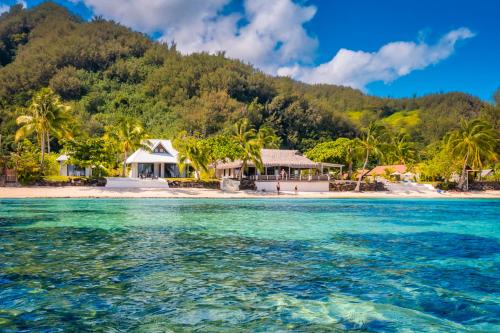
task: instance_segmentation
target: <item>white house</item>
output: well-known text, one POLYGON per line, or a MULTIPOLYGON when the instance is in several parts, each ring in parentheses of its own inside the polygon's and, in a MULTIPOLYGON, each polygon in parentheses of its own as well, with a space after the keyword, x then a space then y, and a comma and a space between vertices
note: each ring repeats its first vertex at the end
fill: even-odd
POLYGON ((60 175, 63 176, 77 176, 90 177, 92 174, 92 168, 90 167, 81 168, 71 164, 68 164, 69 156, 65 154, 62 154, 55 160, 59 163, 60 167, 60 175))
POLYGON ((170 140, 154 139, 150 139, 145 142, 146 148, 140 148, 127 158, 126 164, 131 166, 131 171, 128 177, 135 178, 165 178, 184 177, 186 174, 180 172, 178 166, 178 152, 174 149, 170 140))

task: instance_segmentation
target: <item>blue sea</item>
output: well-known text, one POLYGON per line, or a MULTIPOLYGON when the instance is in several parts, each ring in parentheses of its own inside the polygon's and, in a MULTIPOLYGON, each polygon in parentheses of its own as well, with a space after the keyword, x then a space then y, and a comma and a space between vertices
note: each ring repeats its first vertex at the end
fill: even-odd
POLYGON ((500 332, 500 200, 346 199, 258 199, 254 200, 192 199, 13 199, 0 201, 0 332, 339 332, 343 331, 380 332, 500 332))

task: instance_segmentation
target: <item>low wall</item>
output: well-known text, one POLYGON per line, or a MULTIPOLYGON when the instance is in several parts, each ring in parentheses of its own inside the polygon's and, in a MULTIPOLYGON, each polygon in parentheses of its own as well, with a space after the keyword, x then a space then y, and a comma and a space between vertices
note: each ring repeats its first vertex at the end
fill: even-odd
MULTIPOLYGON (((56 179, 59 177, 50 177, 47 179, 41 179, 36 181, 31 185, 42 186, 53 186, 57 187, 62 186, 105 186, 107 182, 105 178, 98 178, 76 177, 68 177, 68 179, 56 179)), ((60 177, 65 178, 64 175, 60 177)))
POLYGON ((167 182, 161 179, 145 179, 122 177, 107 177, 107 182, 106 187, 109 188, 170 188, 167 182))
MULTIPOLYGON (((329 181, 313 181, 309 182, 305 181, 280 181, 280 191, 289 192, 294 192, 296 185, 298 192, 329 192, 329 181)), ((255 184, 258 191, 272 192, 276 192, 276 187, 277 181, 255 181, 255 184)))
POLYGON ((187 181, 179 180, 167 180, 168 184, 170 188, 200 188, 215 189, 219 189, 220 187, 220 181, 216 180, 205 181, 201 180, 198 181, 194 180, 187 181))
MULTIPOLYGON (((356 186, 356 182, 344 183, 335 183, 331 182, 329 186, 329 190, 335 192, 355 191, 354 190, 356 186)), ((371 183, 361 182, 361 186, 360 187, 361 191, 385 191, 387 190, 382 182, 375 182, 371 183)))
POLYGON ((476 191, 495 190, 500 190, 500 181, 476 181, 478 182, 473 182, 469 183, 469 190, 472 191, 476 191))
POLYGON ((242 179, 240 182, 239 186, 239 190, 250 190, 254 191, 257 190, 256 182, 254 180, 250 179, 242 179))

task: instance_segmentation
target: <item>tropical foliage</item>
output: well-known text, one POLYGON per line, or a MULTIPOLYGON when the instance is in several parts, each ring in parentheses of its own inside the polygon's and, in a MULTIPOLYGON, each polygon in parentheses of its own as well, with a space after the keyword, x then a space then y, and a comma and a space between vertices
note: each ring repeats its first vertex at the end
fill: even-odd
POLYGON ((462 167, 460 179, 458 183, 458 187, 463 189, 465 185, 467 168, 469 165, 474 169, 482 170, 485 161, 496 161, 496 152, 498 144, 498 133, 495 133, 490 124, 478 119, 477 119, 470 121, 462 121, 460 129, 455 130, 449 133, 446 140, 451 153, 459 159, 462 163, 462 167))
MULTIPOLYGON (((287 78, 269 76, 240 61, 226 58, 223 53, 213 54, 200 53, 184 55, 177 51, 176 46, 155 42, 146 36, 110 21, 97 18, 87 22, 69 13, 65 8, 49 1, 27 10, 18 5, 0 16, 0 129, 2 152, 19 161, 19 153, 30 155, 23 140, 27 139, 34 143, 39 166, 33 173, 44 174, 44 161, 48 151, 72 150, 79 165, 103 165, 110 173, 149 137, 176 138, 176 145, 185 163, 189 160, 198 175, 218 162, 240 159, 246 165, 251 161, 261 168, 260 147, 297 149, 318 161, 347 164, 350 178, 353 169, 371 167, 380 163, 401 164, 418 169, 430 179, 447 179, 452 172, 462 173, 464 164, 476 168, 496 165, 498 153, 498 134, 500 130, 500 90, 494 97, 494 104, 463 93, 444 93, 408 98, 383 98, 367 95, 356 89, 331 85, 308 85, 287 78), (464 131, 462 121, 469 125, 464 131)), ((123 163, 121 173, 127 173, 123 163)))
POLYGON ((143 145, 143 142, 146 137, 146 133, 140 123, 136 120, 130 117, 121 117, 115 125, 106 127, 106 139, 108 139, 115 144, 120 154, 119 158, 122 162, 122 176, 126 176, 126 161, 130 153, 143 145))
MULTIPOLYGON (((370 156, 382 156, 382 147, 384 143, 383 138, 385 134, 385 128, 377 123, 370 123, 363 131, 360 138, 357 141, 362 150, 365 157, 361 170, 365 170, 366 169, 370 156)), ((361 182, 363 174, 359 173, 357 184, 354 190, 359 192, 361 187, 361 182)))
POLYGON ((15 141, 25 138, 34 133, 35 133, 40 146, 41 156, 41 165, 43 170, 44 157, 46 149, 50 154, 50 146, 51 134, 54 134, 58 139, 71 137, 71 132, 68 127, 69 123, 69 118, 66 112, 67 107, 61 103, 60 98, 49 88, 43 88, 34 96, 28 108, 24 110, 25 114, 17 117, 16 122, 20 127, 17 131, 15 137, 15 141))

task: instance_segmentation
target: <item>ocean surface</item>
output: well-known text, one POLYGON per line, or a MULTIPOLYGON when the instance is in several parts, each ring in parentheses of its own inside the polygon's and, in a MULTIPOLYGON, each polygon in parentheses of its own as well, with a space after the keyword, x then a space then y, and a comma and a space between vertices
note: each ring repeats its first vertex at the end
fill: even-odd
POLYGON ((500 332, 500 200, 326 199, 266 199, 262 200, 182 199, 0 199, 0 332, 325 332, 352 331, 387 332, 500 332))

